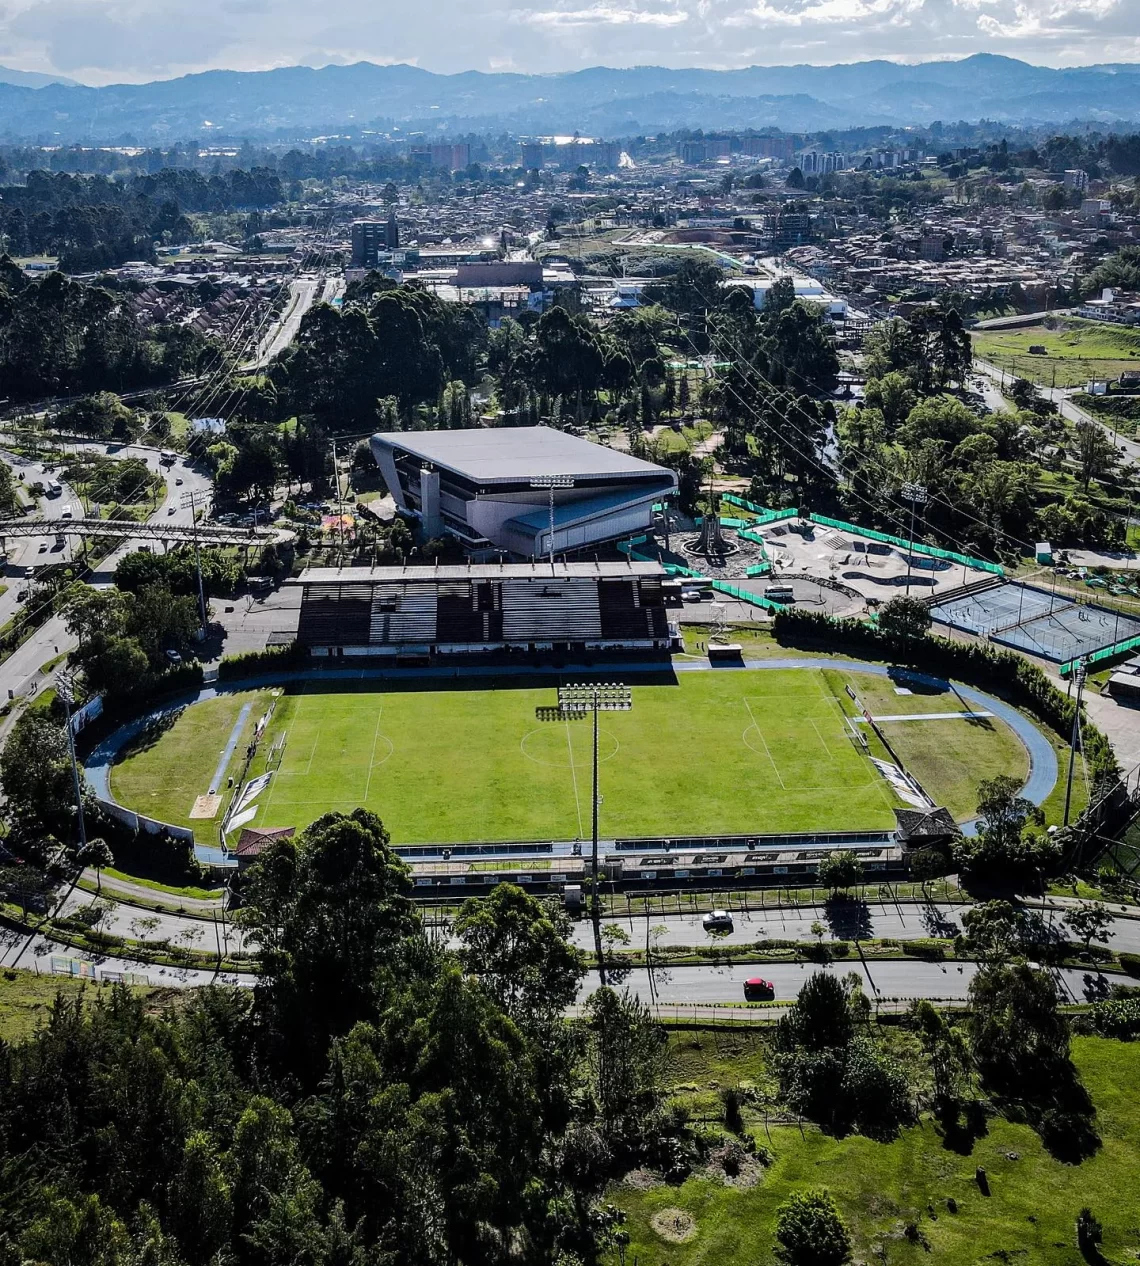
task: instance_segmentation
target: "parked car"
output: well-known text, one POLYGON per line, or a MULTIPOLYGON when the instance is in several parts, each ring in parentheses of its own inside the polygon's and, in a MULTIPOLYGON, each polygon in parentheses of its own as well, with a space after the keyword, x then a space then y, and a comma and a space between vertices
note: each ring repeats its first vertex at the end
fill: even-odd
POLYGON ((35 566, 27 566, 24 571, 24 580, 30 580, 34 579, 36 572, 35 566))
POLYGON ((760 977, 754 977, 746 980, 743 987, 745 1000, 750 1001, 772 1001, 775 997, 775 988, 773 983, 760 977))
POLYGON ((176 650, 168 648, 165 652, 165 656, 168 662, 173 666, 178 666, 183 662, 181 654, 176 650))
POLYGON ((176 486, 182 486, 184 482, 183 477, 176 477, 175 482, 176 486))
POLYGON ((703 916, 702 923, 705 932, 733 932, 734 924, 731 914, 724 910, 713 910, 703 916))
POLYGON ((177 507, 173 505, 169 505, 166 512, 168 516, 173 515, 176 511, 177 507))

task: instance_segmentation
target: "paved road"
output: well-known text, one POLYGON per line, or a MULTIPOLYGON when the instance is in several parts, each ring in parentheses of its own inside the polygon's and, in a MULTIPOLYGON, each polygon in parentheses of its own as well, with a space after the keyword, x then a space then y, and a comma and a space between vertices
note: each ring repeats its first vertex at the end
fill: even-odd
MULTIPOLYGON (((762 939, 810 941, 816 938, 811 925, 818 921, 826 930, 823 940, 888 938, 910 940, 933 937, 953 937, 961 931, 961 914, 968 906, 943 903, 924 905, 916 903, 870 904, 840 908, 831 914, 822 906, 783 910, 754 910, 748 913, 733 911, 734 929, 729 935, 710 937, 703 929, 700 915, 661 915, 603 920, 603 924, 614 923, 630 936, 630 949, 644 949, 648 935, 659 947, 715 945, 747 947, 762 939)), ((1123 917, 1113 923, 1109 944, 1117 951, 1140 953, 1140 919, 1123 917)), ((574 925, 572 940, 587 950, 593 948, 592 925, 586 919, 574 925)), ((1045 911, 1046 920, 1060 930, 1064 909, 1050 908, 1045 911)))
POLYGON ((290 294, 278 323, 264 337, 253 360, 241 367, 245 370, 262 368, 289 345, 296 336, 301 320, 316 301, 329 302, 335 296, 338 284, 335 278, 325 278, 310 274, 304 274, 290 283, 290 294))
MULTIPOLYGON (((784 964, 713 967, 678 967, 654 970, 652 985, 644 967, 631 972, 622 985, 646 1002, 705 1004, 743 1001, 743 980, 758 974, 774 983, 777 1001, 794 999, 810 976, 821 971, 842 976, 852 972, 860 976, 867 996, 884 1000, 922 998, 957 1001, 965 1000, 978 965, 971 963, 927 963, 901 960, 863 964, 857 958, 825 966, 806 964, 784 964)), ((1054 973, 1066 1002, 1077 1002, 1104 995, 1107 978, 1077 969, 1065 969, 1054 973)), ((598 984, 593 973, 584 981, 578 1000, 582 1003, 598 984)))
MULTIPOLYGON (((1038 389, 1040 396, 1056 404, 1062 416, 1072 422, 1091 422, 1101 426, 1114 440, 1115 445, 1122 456, 1134 462, 1140 462, 1140 442, 1123 438, 1101 419, 1077 406, 1071 398, 1081 388, 1044 387, 1040 385, 1038 389)), ((1004 371, 998 366, 976 358, 973 366, 993 383, 1001 383, 1004 371)), ((1003 377, 1011 379, 1007 370, 1003 377)))

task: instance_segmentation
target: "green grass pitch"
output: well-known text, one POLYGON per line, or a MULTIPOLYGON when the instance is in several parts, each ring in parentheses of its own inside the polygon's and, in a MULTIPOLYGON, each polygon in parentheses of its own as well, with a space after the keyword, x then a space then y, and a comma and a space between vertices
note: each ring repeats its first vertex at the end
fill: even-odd
MULTIPOLYGON (((590 837, 591 719, 538 721, 535 708, 556 703, 555 687, 458 689, 314 683, 281 695, 250 772, 263 772, 269 752, 284 739, 283 754, 260 798, 254 826, 305 826, 321 814, 364 806, 380 814, 396 843, 590 837)), ((888 828, 899 801, 863 751, 852 742, 843 715, 853 709, 843 690, 846 675, 798 669, 677 674, 676 683, 633 686, 633 710, 600 716, 600 830, 604 837, 888 828)), ((174 823, 192 825, 202 841, 216 836, 216 823, 191 822, 187 816, 195 796, 205 790, 247 695, 233 693, 192 707, 160 738, 128 753, 112 772, 112 789, 122 803, 174 823)), ((1024 751, 1006 728, 972 733, 929 735, 930 767, 915 771, 937 797, 938 751, 951 739, 977 752, 980 778, 999 769, 1024 773, 1024 751)), ((271 697, 262 690, 246 724, 250 731, 271 697)), ((246 739, 244 733, 228 773, 238 774, 246 739)), ((961 705, 950 696, 936 706, 950 711, 961 705)))

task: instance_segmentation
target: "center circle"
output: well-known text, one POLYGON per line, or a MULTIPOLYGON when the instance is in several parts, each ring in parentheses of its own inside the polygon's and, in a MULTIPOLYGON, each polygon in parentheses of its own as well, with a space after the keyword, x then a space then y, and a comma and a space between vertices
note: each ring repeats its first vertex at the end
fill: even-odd
MULTIPOLYGON (((567 733, 563 725, 552 724, 531 729, 520 739, 520 749, 523 756, 537 764, 555 768, 571 769, 571 753, 568 747, 567 733)), ((605 728, 599 727, 599 764, 614 759, 620 748, 620 744, 616 737, 605 728)), ((577 768, 588 767, 591 759, 590 741, 587 736, 584 751, 575 752, 574 763, 577 768)), ((589 731, 588 722, 569 723, 570 727, 579 724, 589 731)), ((575 742, 572 736, 569 742, 575 742)))

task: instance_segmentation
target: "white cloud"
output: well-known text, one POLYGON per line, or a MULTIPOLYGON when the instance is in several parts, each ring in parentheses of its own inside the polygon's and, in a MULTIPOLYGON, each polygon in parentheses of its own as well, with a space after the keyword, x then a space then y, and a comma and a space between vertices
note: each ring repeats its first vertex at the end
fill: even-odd
POLYGON ((295 0, 0 0, 0 64, 31 70, 56 70, 93 83, 161 78, 213 67, 255 69, 306 62, 404 61, 442 72, 508 67, 516 71, 560 71, 601 64, 729 67, 756 64, 848 62, 877 56, 912 62, 994 50, 1041 64, 1061 65, 1140 58, 1140 0, 436 0, 412 6, 398 0, 295 0))
POLYGON ((512 19, 534 26, 558 27, 643 25, 648 26, 670 27, 688 21, 689 15, 682 11, 654 11, 600 4, 585 9, 563 10, 519 10, 511 14, 512 19))

